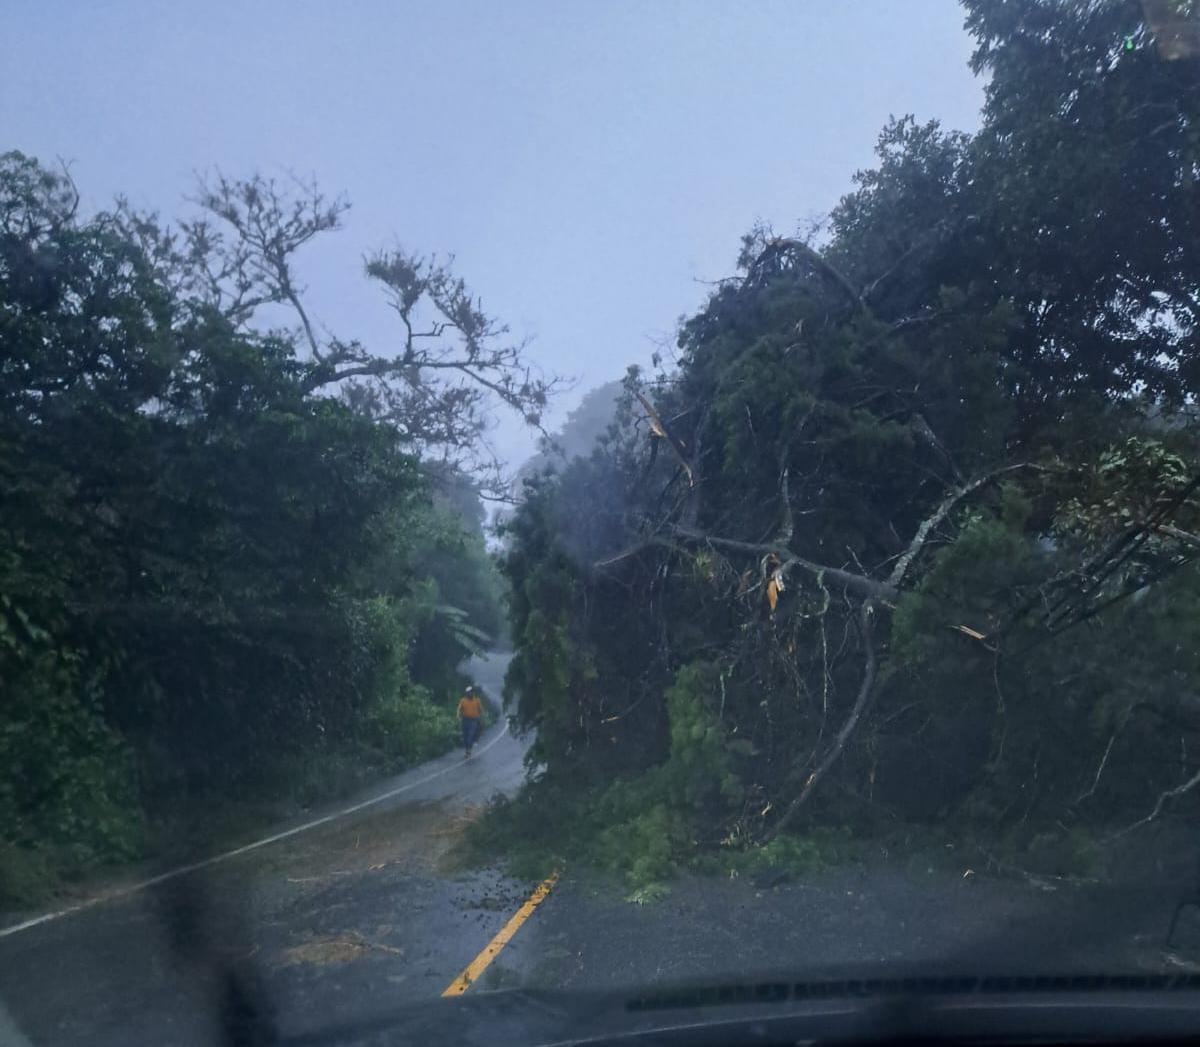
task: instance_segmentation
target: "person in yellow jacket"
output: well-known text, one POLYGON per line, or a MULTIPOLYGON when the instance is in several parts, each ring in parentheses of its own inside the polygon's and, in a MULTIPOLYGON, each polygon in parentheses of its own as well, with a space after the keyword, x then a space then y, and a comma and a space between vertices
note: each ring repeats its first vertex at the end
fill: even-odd
POLYGON ((482 702, 474 686, 468 686, 458 704, 457 713, 460 724, 463 745, 467 758, 471 755, 472 749, 478 737, 482 721, 482 702))

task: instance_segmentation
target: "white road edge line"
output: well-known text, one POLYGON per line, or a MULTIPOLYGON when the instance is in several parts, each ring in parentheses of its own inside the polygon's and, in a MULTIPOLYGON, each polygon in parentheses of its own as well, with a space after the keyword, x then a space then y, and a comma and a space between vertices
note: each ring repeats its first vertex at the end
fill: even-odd
MULTIPOLYGON (((0 939, 57 919, 83 911, 109 901, 128 896, 155 885, 207 867, 329 823, 372 806, 445 775, 462 764, 455 762, 439 771, 322 817, 200 861, 176 868, 132 885, 114 890, 60 910, 43 914, 13 925, 0 929, 0 939)), ((508 733, 509 725, 505 716, 501 731, 479 751, 479 755, 488 751, 508 733)))

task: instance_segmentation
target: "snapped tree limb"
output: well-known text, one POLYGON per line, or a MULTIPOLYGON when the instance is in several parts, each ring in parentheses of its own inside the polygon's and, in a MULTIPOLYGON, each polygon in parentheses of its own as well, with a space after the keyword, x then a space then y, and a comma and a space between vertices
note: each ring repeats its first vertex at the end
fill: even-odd
POLYGON ((1175 539, 1193 548, 1200 548, 1200 535, 1195 534, 1169 524, 1158 524, 1154 529, 1158 533, 1175 539))
MULTIPOLYGON (((818 563, 795 554, 784 541, 752 542, 711 534, 693 526, 682 524, 666 525, 667 534, 672 538, 760 556, 772 554, 779 558, 781 576, 795 566, 814 576, 823 576, 826 583, 864 600, 871 599, 890 606, 895 604, 912 563, 922 550, 930 534, 964 498, 1005 474, 1023 469, 1041 469, 1033 463, 1019 463, 992 470, 955 490, 935 508, 934 512, 921 523, 907 549, 896 562, 887 581, 875 579, 866 574, 818 563)), ((635 542, 619 552, 591 565, 597 569, 609 567, 628 558, 655 541, 653 537, 635 542)))
POLYGON ((922 550, 930 534, 962 500, 982 487, 1006 474, 1024 469, 1039 469, 1043 468, 1027 461, 991 470, 954 491, 938 505, 934 512, 921 523, 907 549, 896 562, 887 583, 898 591, 912 563, 922 550))
POLYGON ((900 590, 890 584, 873 579, 868 576, 821 564, 796 555, 788 548, 777 543, 763 543, 747 542, 708 534, 697 529, 676 525, 668 531, 672 536, 694 542, 758 555, 773 554, 781 559, 781 572, 786 573, 791 567, 798 567, 815 577, 823 576, 826 585, 843 590, 862 599, 872 599, 887 603, 894 603, 900 590))
POLYGON ((634 389, 634 395, 646 411, 652 433, 666 442, 679 461, 688 478, 689 486, 695 486, 695 476, 683 446, 666 428, 657 410, 640 390, 634 389))
POLYGON ((806 780, 798 796, 791 802, 770 833, 772 838, 785 830, 794 819, 819 783, 839 757, 871 700, 877 675, 878 660, 873 638, 875 606, 871 600, 865 600, 860 608, 859 623, 865 649, 863 675, 855 700, 847 717, 826 754, 806 780))
POLYGON ((749 267, 746 279, 751 279, 766 271, 773 265, 780 265, 785 262, 795 263, 797 259, 807 262, 814 270, 824 276, 846 296, 857 310, 866 311, 867 307, 862 294, 839 269, 830 262, 818 251, 802 240, 791 238, 775 237, 766 241, 765 245, 749 267))

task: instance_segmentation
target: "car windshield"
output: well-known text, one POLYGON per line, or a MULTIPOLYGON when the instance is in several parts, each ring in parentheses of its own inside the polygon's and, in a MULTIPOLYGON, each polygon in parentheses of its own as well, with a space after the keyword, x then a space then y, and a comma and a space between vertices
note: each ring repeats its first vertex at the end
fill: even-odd
MULTIPOLYGON (((393 1030, 420 1014, 421 1043, 463 1039, 454 1017, 548 993, 560 1038, 596 1033, 598 1000, 644 1000, 679 988, 951 975, 968 979, 1164 977, 1110 985, 1194 985, 1200 958, 1200 6, 1195 0, 975 0, 604 3, 12 3, 0 92, 0 1040, 53 1044, 261 1042, 393 1030)), ((505 1035, 551 1038, 545 1019, 511 1010, 505 1035)))

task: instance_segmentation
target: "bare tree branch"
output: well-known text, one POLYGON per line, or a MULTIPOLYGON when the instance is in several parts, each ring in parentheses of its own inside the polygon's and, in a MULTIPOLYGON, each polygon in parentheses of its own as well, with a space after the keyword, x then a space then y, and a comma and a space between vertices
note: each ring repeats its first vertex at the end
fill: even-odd
POLYGON ((967 482, 961 473, 949 452, 933 430, 922 412, 918 411, 913 414, 913 428, 943 459, 953 475, 955 481, 961 486, 967 482))
POLYGON ((1196 548, 1200 548, 1200 535, 1192 533, 1168 524, 1158 524, 1154 529, 1156 532, 1175 539, 1196 548))
POLYGON ((679 461, 688 478, 689 486, 694 486, 695 478, 683 446, 669 431, 664 424, 657 410, 640 390, 634 389, 633 394, 646 411, 650 422, 650 428, 652 435, 665 440, 679 461))
POLYGON ((1200 784, 1200 769, 1191 778, 1174 788, 1163 791, 1159 796, 1153 808, 1149 814, 1112 834, 1107 839, 1111 841, 1121 838, 1156 819, 1161 813, 1165 803, 1169 800, 1185 794, 1200 784))
POLYGON ((807 779, 798 796, 791 802, 770 833, 772 838, 783 832, 794 819, 821 780, 840 756, 869 703, 874 689, 878 665, 877 655, 873 640, 873 622, 875 610, 872 600, 866 600, 862 605, 859 618, 865 651, 863 675, 859 690, 849 713, 828 751, 807 779))
POLYGON ((820 564, 795 555, 788 549, 775 543, 753 543, 711 535, 698 530, 677 525, 670 528, 670 533, 675 536, 703 544, 759 555, 774 554, 782 561, 780 569, 785 574, 792 567, 798 567, 815 577, 822 576, 826 582, 863 599, 874 599, 893 604, 898 595, 898 590, 894 587, 871 578, 838 568, 820 564))
POLYGON ((70 200, 64 215, 66 224, 73 221, 77 213, 81 198, 79 190, 71 172, 71 164, 61 156, 57 156, 57 160, 62 173, 62 179, 69 192, 70 200))
POLYGON ((183 227, 194 238, 192 255, 207 277, 210 292, 227 315, 241 323, 248 321, 257 305, 275 302, 290 306, 298 318, 310 353, 317 362, 322 358, 320 346, 294 275, 292 258, 298 250, 321 233, 339 228, 349 204, 343 197, 328 201, 315 184, 294 179, 294 196, 274 182, 257 175, 245 181, 230 180, 218 171, 212 180, 201 180, 200 192, 192 201, 235 234, 230 240, 212 232, 205 222, 183 227))
POLYGON ((291 186, 257 175, 237 181, 218 172, 202 180, 192 201, 201 212, 171 230, 120 202, 113 220, 134 235, 159 276, 186 295, 194 308, 215 310, 250 336, 258 334, 252 325, 264 306, 283 305, 296 317, 306 368, 300 379, 304 392, 334 391, 355 408, 393 425, 401 441, 415 450, 446 457, 469 469, 499 475, 483 440, 496 402, 519 413, 523 421, 546 435, 540 421, 551 396, 564 385, 561 379, 537 374, 526 357, 526 343, 506 341, 507 328, 488 315, 447 261, 410 254, 396 248, 365 259, 366 276, 379 284, 402 325, 402 345, 391 353, 370 351, 359 343, 321 335, 294 267, 297 253, 320 234, 339 228, 349 204, 342 197, 329 198, 313 183, 292 179, 291 186))
POLYGON ((894 588, 899 589, 912 562, 922 550, 932 530, 944 521, 957 504, 980 488, 1006 474, 1023 469, 1039 469, 1043 467, 1025 462, 993 469, 952 492, 918 528, 908 548, 898 559, 888 580, 888 584, 894 588))
POLYGON ((782 506, 782 520, 777 540, 780 545, 787 546, 792 540, 794 533, 794 517, 790 500, 789 481, 789 472, 788 467, 784 465, 780 474, 779 487, 782 506))
POLYGON ((913 242, 899 257, 893 264, 864 288, 861 295, 862 301, 870 301, 877 289, 901 269, 908 260, 917 252, 942 236, 945 231, 946 223, 942 221, 937 223, 923 234, 917 237, 913 242))
POLYGON ((857 310, 866 311, 866 304, 860 292, 841 271, 810 245, 799 239, 776 237, 768 240, 760 253, 751 263, 746 277, 751 280, 769 269, 772 264, 779 265, 788 260, 801 259, 827 278, 846 295, 857 310))
POLYGON ((1075 802, 1076 806, 1095 794, 1110 755, 1111 751, 1119 733, 1119 730, 1111 735, 1106 746, 1090 786, 1077 797, 1075 802))

